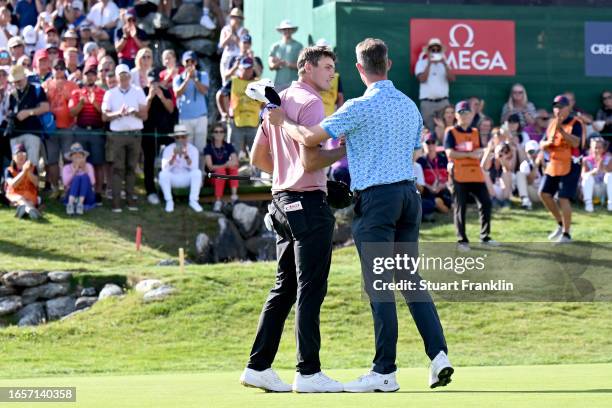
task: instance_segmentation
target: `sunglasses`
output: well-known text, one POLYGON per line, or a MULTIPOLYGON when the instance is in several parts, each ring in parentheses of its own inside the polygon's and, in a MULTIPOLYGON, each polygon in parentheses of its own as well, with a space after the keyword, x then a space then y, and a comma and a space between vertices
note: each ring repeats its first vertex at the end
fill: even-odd
MULTIPOLYGON (((612 95, 605 95, 601 98, 605 100, 612 99, 612 95)), ((0 54, 0 57, 2 57, 2 54, 0 54)))
POLYGON ((430 47, 429 50, 433 52, 441 52, 441 48, 439 47, 430 47))
POLYGON ((522 94, 525 92, 521 90, 513 90, 512 93, 515 94, 522 94))
POLYGON ((7 52, 4 52, 0 53, 0 58, 9 58, 9 54, 7 52))
POLYGON ((539 151, 535 150, 528 150, 527 153, 530 154, 535 154, 539 151))
POLYGON ((436 143, 436 141, 432 140, 427 140, 425 143, 429 145, 437 144, 436 143))
POLYGON ((539 117, 536 119, 541 120, 547 120, 551 119, 547 116, 548 117, 539 117))

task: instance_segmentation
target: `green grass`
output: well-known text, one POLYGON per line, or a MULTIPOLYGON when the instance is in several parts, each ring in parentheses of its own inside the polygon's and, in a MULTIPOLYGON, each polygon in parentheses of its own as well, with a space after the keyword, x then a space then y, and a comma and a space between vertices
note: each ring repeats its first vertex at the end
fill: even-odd
MULTIPOLYGON (((530 407, 599 408, 608 407, 612 398, 612 388, 609 380, 612 373, 612 364, 585 365, 469 367, 460 367, 456 372, 455 379, 449 387, 432 391, 426 387, 427 370, 423 368, 400 369, 398 378, 401 388, 397 393, 383 394, 284 394, 266 393, 238 385, 239 372, 183 373, 130 376, 102 376, 64 377, 21 380, 0 380, 0 386, 67 386, 76 387, 77 403, 48 403, 43 405, 51 407, 67 407, 105 408, 109 407, 136 408, 146 407, 217 408, 246 406, 250 407, 281 408, 289 406, 295 408, 319 406, 324 407, 338 407, 407 406, 412 408, 431 407, 445 408, 468 407, 492 407, 503 408, 530 407)), ((364 372, 358 370, 333 370, 328 373, 341 381, 351 381, 364 372)), ((287 381, 291 381, 293 372, 284 371, 279 374, 287 381)), ((13 404, 17 407, 27 406, 23 404, 13 404)))
MULTIPOLYGON (((173 215, 164 214, 161 208, 142 207, 147 211, 114 215, 105 207, 80 218, 67 218, 58 205, 51 205, 43 223, 15 220, 10 209, 0 209, 0 263, 3 269, 71 269, 79 277, 119 275, 131 280, 141 277, 159 277, 172 282, 180 291, 163 303, 143 304, 139 296, 132 293, 121 299, 111 299, 97 304, 89 311, 69 320, 32 328, 0 328, 0 378, 12 378, 69 375, 147 373, 177 371, 239 370, 247 359, 261 307, 273 282, 275 263, 242 263, 188 266, 182 275, 176 267, 156 267, 157 260, 176 256, 179 245, 191 250, 196 232, 210 231, 215 222, 182 207, 173 215), (139 254, 134 249, 134 231, 137 224, 143 225, 146 245, 139 254)), ((612 320, 612 305, 604 303, 442 303, 438 305, 453 362, 460 366, 592 363, 612 363, 612 340, 608 323, 612 320)), ((369 307, 360 297, 360 273, 355 249, 350 247, 335 252, 326 299, 321 314, 322 349, 321 358, 325 368, 366 368, 373 357, 373 335, 369 307)), ((496 212, 493 222, 494 237, 505 242, 542 241, 553 224, 542 209, 527 213, 517 209, 496 212)), ((420 338, 405 305, 400 305, 400 335, 397 364, 401 367, 422 367, 427 363, 420 338)), ((605 213, 588 214, 578 211, 575 217, 574 237, 579 240, 595 239, 610 243, 612 236, 612 217, 605 213)), ((275 366, 289 370, 295 363, 292 315, 287 323, 275 366)), ((442 216, 437 223, 424 225, 422 239, 430 241, 453 241, 452 226, 442 216)), ((477 223, 474 214, 470 214, 468 233, 477 238, 477 223)))

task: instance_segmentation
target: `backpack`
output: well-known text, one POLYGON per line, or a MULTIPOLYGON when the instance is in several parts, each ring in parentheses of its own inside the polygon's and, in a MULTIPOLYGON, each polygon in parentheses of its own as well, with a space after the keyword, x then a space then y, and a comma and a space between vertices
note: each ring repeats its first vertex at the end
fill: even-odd
MULTIPOLYGON (((57 129, 54 114, 50 111, 38 116, 42 127, 42 132, 41 136, 45 139, 47 139, 53 135, 57 129)), ((41 97, 40 96, 40 92, 41 87, 40 85, 32 84, 35 89, 37 98, 41 97)))

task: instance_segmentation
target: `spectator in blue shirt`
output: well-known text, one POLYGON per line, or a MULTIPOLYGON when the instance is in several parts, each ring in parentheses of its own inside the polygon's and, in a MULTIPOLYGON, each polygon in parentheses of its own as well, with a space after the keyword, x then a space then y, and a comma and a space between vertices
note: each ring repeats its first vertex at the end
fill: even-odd
POLYGON ((28 25, 36 26, 39 12, 40 14, 44 9, 44 5, 42 0, 19 0, 16 5, 15 12, 18 18, 18 27, 21 29, 28 25))
POLYGON ((179 116, 179 123, 187 127, 189 134, 189 141, 194 144, 201 154, 206 146, 208 122, 207 96, 209 85, 209 77, 207 72, 197 70, 197 57, 195 52, 191 51, 186 51, 182 57, 182 61, 185 68, 184 72, 176 76, 173 83, 173 87, 176 97, 179 116))

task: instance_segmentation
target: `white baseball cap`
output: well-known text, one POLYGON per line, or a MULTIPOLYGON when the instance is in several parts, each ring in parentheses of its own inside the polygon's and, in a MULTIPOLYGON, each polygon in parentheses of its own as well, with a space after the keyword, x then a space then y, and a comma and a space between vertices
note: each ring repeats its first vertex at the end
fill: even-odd
POLYGON ((525 147, 525 151, 528 152, 533 150, 534 151, 539 151, 540 149, 539 143, 537 141, 533 140, 530 140, 526 142, 525 147))
POLYGON ((118 78, 120 74, 125 73, 130 74, 130 70, 128 66, 125 64, 118 64, 115 70, 115 74, 118 78))
POLYGON ((29 25, 25 27, 24 27, 22 31, 23 38, 26 45, 35 45, 37 42, 37 35, 36 31, 34 27, 30 25, 29 25))
POLYGON ((81 11, 85 10, 84 9, 84 5, 83 1, 79 0, 73 0, 71 4, 72 8, 77 9, 78 9, 81 11))

